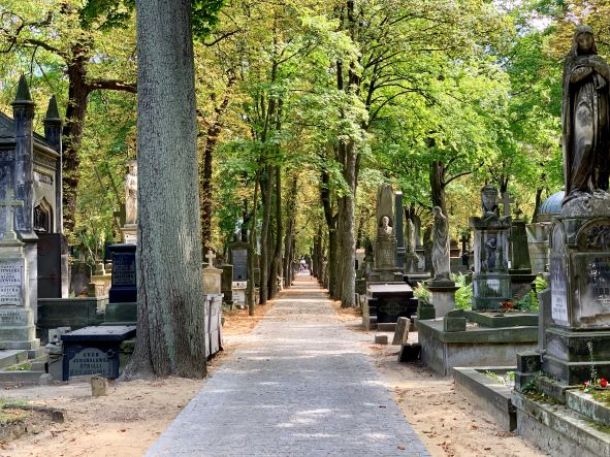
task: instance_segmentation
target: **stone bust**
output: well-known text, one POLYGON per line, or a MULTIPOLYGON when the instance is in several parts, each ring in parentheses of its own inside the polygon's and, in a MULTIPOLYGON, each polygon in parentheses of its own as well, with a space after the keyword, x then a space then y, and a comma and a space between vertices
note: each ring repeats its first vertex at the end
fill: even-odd
POLYGON ((588 198, 592 195, 607 193, 610 173, 610 117, 608 113, 609 103, 610 66, 597 54, 597 49, 592 29, 586 26, 579 26, 575 32, 571 50, 565 61, 563 79, 562 122, 563 138, 564 170, 566 189, 563 203, 583 197, 588 198))
POLYGON ((126 219, 125 221, 126 225, 130 225, 137 224, 137 189, 138 185, 137 180, 137 162, 134 160, 128 164, 128 172, 125 181, 125 197, 126 219))
POLYGON ((379 229, 379 234, 385 237, 391 237, 393 234, 393 228, 390 224, 390 218, 387 216, 382 216, 381 221, 379 229))

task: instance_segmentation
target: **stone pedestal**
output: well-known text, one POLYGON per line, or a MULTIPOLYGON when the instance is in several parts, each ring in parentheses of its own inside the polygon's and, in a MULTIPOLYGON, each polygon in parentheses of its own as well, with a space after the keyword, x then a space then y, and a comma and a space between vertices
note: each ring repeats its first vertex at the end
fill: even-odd
POLYGON ((23 249, 24 245, 20 240, 10 238, 0 241, 0 350, 22 350, 35 351, 39 349, 39 341, 36 337, 34 315, 29 289, 28 263, 23 249))
POLYGON ((431 302, 435 310, 435 317, 438 318, 444 317, 447 313, 455 309, 455 292, 460 288, 453 286, 434 286, 433 284, 429 284, 427 288, 432 293, 431 302))
POLYGON ((137 245, 137 224, 127 224, 121 228, 122 240, 124 244, 130 244, 137 245))

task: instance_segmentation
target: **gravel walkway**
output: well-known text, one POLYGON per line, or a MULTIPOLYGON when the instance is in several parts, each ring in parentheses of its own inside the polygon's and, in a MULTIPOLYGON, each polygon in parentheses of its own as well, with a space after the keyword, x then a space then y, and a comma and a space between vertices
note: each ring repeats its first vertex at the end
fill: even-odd
POLYGON ((324 456, 369 457, 376 456, 429 457, 428 453, 412 428, 405 420, 390 394, 381 383, 370 358, 364 353, 360 343, 372 340, 372 335, 350 331, 337 319, 329 299, 309 276, 299 276, 293 288, 284 292, 241 348, 208 379, 200 393, 193 399, 147 453, 147 457, 249 457, 292 456, 313 457, 324 456))

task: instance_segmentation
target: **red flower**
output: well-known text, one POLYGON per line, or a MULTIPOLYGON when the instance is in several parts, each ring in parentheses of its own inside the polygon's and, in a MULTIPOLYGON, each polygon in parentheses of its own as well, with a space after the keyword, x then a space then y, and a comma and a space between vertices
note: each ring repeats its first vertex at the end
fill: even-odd
POLYGON ((606 388, 608 386, 608 382, 605 378, 601 378, 600 381, 600 385, 602 388, 606 388))

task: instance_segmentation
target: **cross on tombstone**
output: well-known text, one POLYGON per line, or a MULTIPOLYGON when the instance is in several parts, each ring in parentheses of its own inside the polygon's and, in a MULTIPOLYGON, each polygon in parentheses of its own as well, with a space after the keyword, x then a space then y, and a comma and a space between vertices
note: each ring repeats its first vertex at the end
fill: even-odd
POLYGON ((208 250, 208 252, 205 257, 208 259, 208 268, 213 268, 214 266, 214 260, 216 257, 212 250, 208 250))
POLYGON ((14 212, 15 208, 24 206, 24 202, 22 200, 18 200, 14 198, 14 192, 12 188, 8 188, 6 192, 6 200, 0 200, 0 207, 6 208, 6 223, 5 227, 4 240, 16 240, 17 238, 16 232, 14 230, 14 220, 15 216, 14 212))
POLYGON ((502 194, 503 210, 503 214, 506 218, 507 217, 511 215, 510 206, 511 203, 514 203, 514 199, 512 199, 508 191, 502 194))

